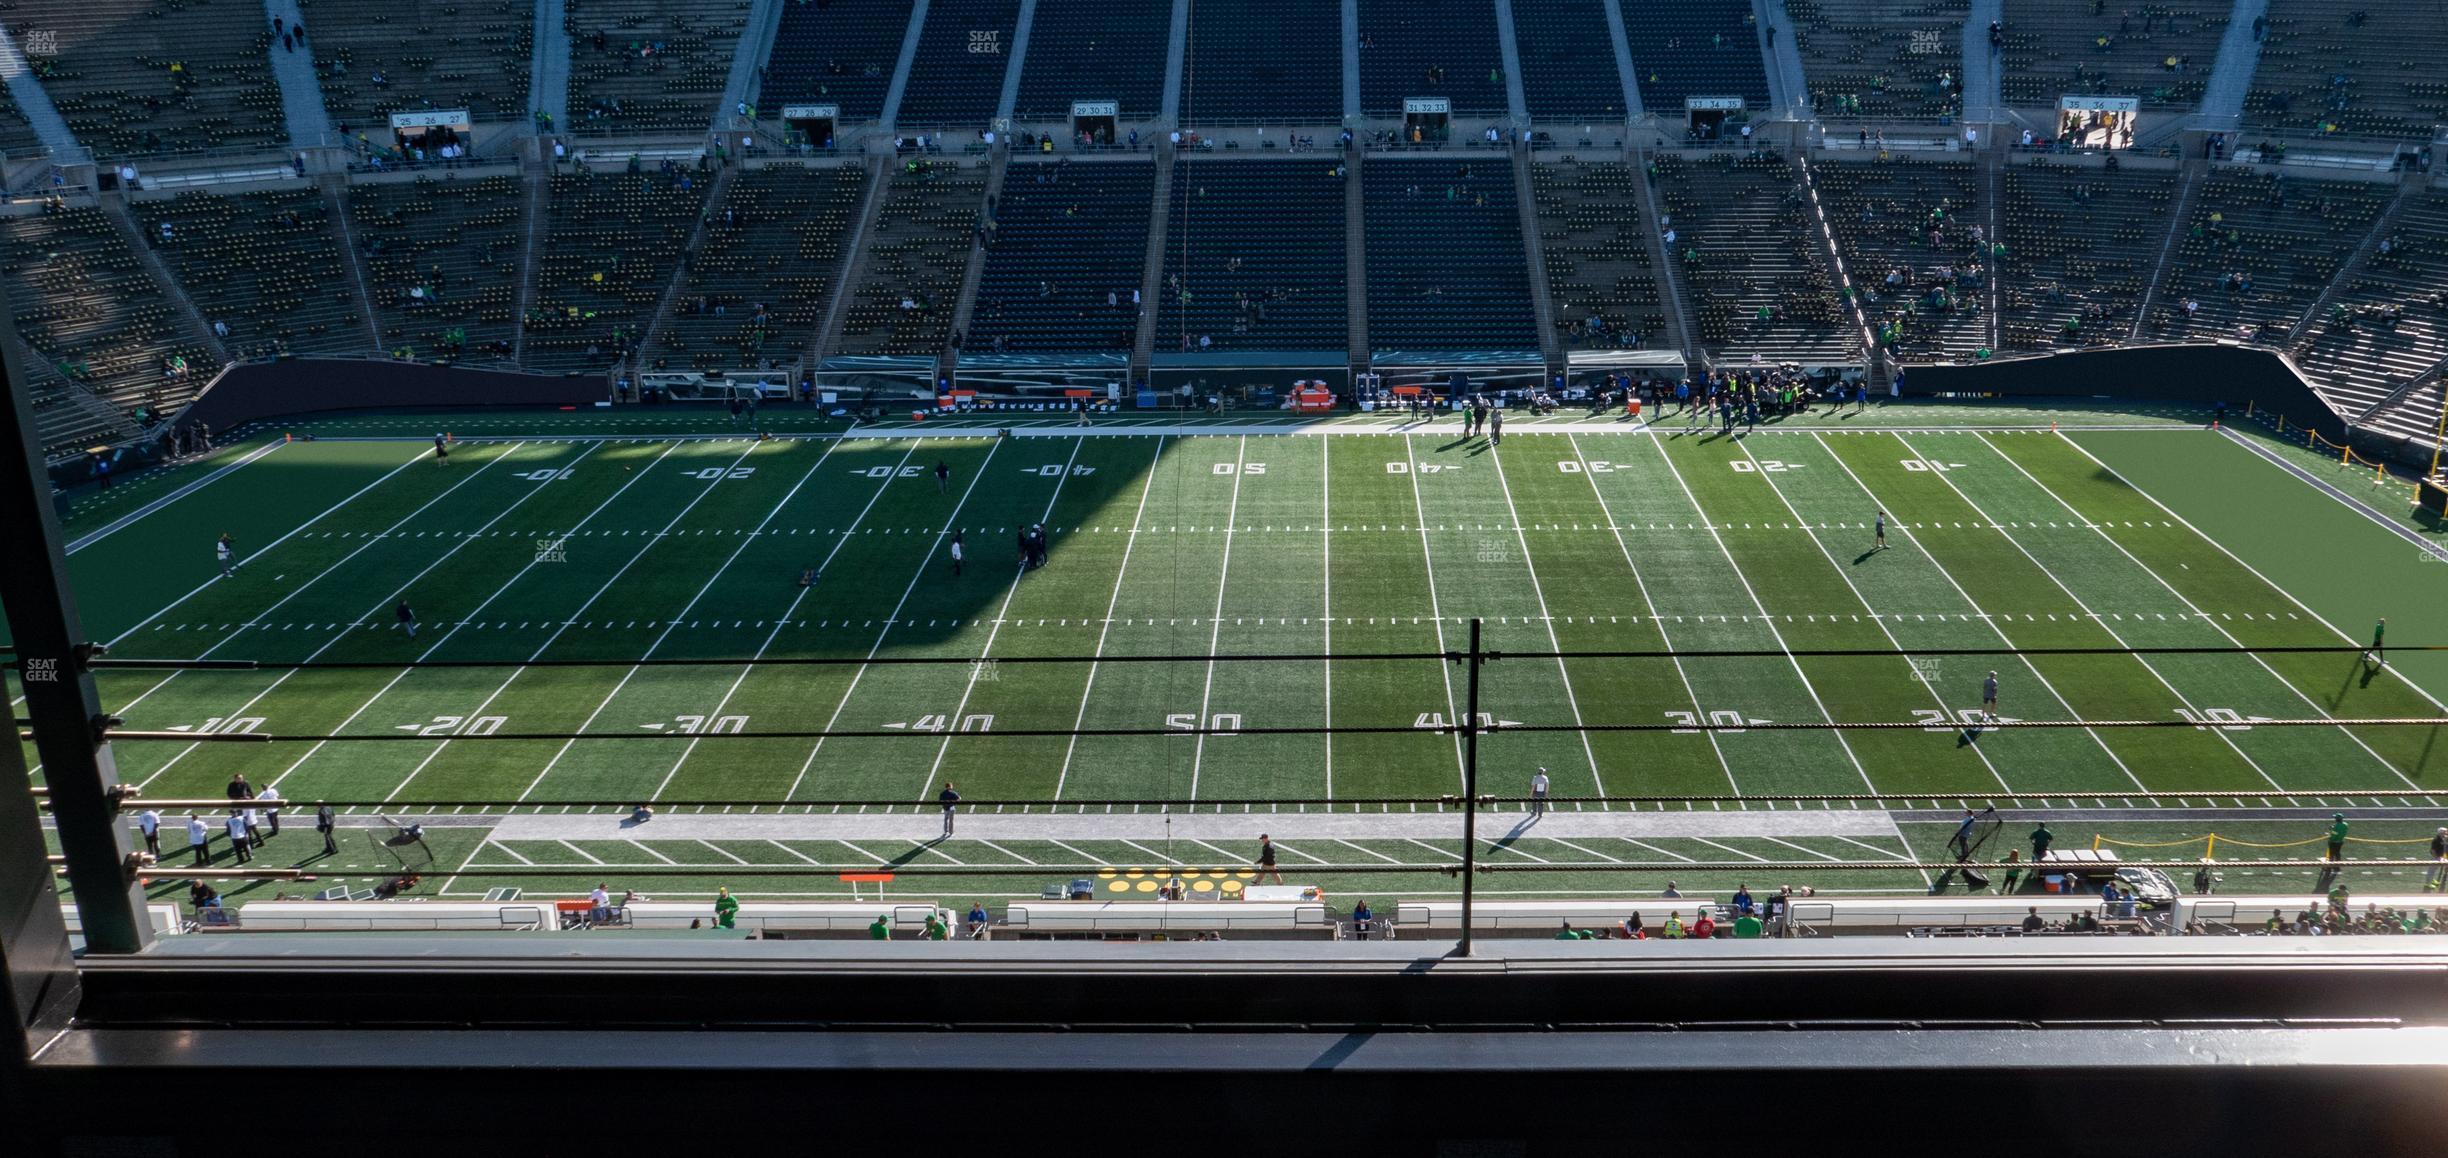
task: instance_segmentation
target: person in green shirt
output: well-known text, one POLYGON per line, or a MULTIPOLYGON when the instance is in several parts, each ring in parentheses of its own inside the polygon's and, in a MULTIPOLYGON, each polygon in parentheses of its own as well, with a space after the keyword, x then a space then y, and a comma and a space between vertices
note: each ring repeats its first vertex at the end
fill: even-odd
POLYGON ((2047 852, 2053 844, 2054 836, 2043 820, 2030 834, 2030 841, 2032 849, 2032 860, 2035 864, 2044 860, 2047 852))
POLYGON ((888 915, 879 915, 869 927, 868 932, 872 940, 890 940, 890 927, 888 915))
POLYGON ((2373 662, 2377 666, 2385 666, 2384 640, 2386 624, 2384 617, 2377 620, 2370 646, 2364 652, 2364 658, 2373 662))
POLYGON ((1553 939, 1560 940, 1580 940, 1580 935, 1570 924, 1568 920, 1563 922, 1559 931, 1553 939))
POLYGON ((925 923, 922 936, 925 940, 942 941, 947 939, 948 926, 938 910, 930 913, 925 923))
POLYGON ((718 888, 718 895, 714 903, 715 927, 728 929, 736 927, 736 917, 739 907, 739 901, 730 894, 726 888, 718 888))
POLYGON ((1762 936, 1763 926, 1761 921, 1755 916, 1746 913, 1737 917, 1733 923, 1734 937, 1738 939, 1755 939, 1762 936))
POLYGON ((2020 861, 2020 850, 2008 850, 2005 858, 2006 868, 1998 890, 2001 895, 2013 895, 2018 891, 2024 869, 2020 861))
POLYGON ((2350 826, 2343 812, 2333 814, 2333 823, 2327 834, 2327 859, 2333 861, 2342 860, 2343 849, 2348 837, 2350 826))

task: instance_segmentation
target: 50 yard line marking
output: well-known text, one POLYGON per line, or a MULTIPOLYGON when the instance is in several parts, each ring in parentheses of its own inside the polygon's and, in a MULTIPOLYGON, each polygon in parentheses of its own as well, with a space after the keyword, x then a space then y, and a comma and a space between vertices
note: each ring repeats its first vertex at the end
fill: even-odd
POLYGON ((1159 434, 1149 468, 1143 477, 1142 490, 1122 560, 1117 573, 1081 697, 1072 732, 1068 739, 1053 798, 1060 800, 1078 742, 1078 731, 1082 727, 1104 647, 1108 638, 1132 552, 1139 537, 1148 498, 1156 479, 1165 445, 1165 437, 1159 434))
MULTIPOLYGON (((1716 529, 1716 522, 1699 502, 1671 459, 1666 442, 1651 431, 1646 431, 1647 438, 1668 468, 1669 472, 1726 560, 1730 569, 1766 625, 1778 649, 1786 651, 1789 664, 1824 720, 1834 724, 1833 717, 1797 659, 1793 657, 1782 635, 1716 529)), ((1878 791, 1841 730, 1832 733, 1869 792, 1878 791)))
MULTIPOLYGON (((1433 565, 1433 557, 1418 480, 1417 460, 1411 434, 1399 435, 1402 440, 1405 455, 1406 475, 1410 480, 1431 605, 1432 619, 1435 624, 1439 652, 1448 652, 1433 565)), ((1449 664, 1440 662, 1438 667, 1443 680, 1451 719, 1462 720, 1462 709, 1454 695, 1449 664)), ((1458 782, 1467 786, 1468 778, 1461 733, 1457 729, 1452 735, 1457 763, 1458 782)))
MULTIPOLYGON (((1518 509, 1515 505, 1503 467, 1499 448, 1491 444, 1489 453, 1523 556, 1523 560, 1553 651, 1564 651, 1553 625, 1554 619, 1543 597, 1543 586, 1539 580, 1518 509)), ((1566 662, 1559 656, 1556 661, 1561 682, 1576 725, 1576 732, 1600 795, 1606 795, 1605 785, 1583 719, 1566 662)))
MULTIPOLYGON (((677 613, 673 615, 664 628, 640 655, 640 661, 650 658, 655 650, 660 647, 704 598, 730 567, 780 514, 822 467, 833 451, 843 445, 843 441, 837 440, 827 444, 807 470, 776 502, 756 528, 748 534, 739 536, 740 543, 709 576, 677 613)), ((604 711, 608 709, 628 683, 641 668, 641 664, 632 664, 575 731, 581 733, 588 732, 604 711)), ((518 800, 525 801, 577 742, 574 736, 564 742, 520 794, 518 800)), ((912 442, 910 448, 895 469, 905 465, 919 444, 912 442)), ((867 507, 862 509, 861 518, 873 505, 876 497, 880 497, 886 487, 880 485, 867 507)), ((808 588, 802 588, 791 604, 796 607, 798 598, 803 598, 808 588)), ((773 634, 779 634, 782 623, 777 622, 773 634)), ((689 742, 690 749, 700 740, 693 737, 689 742)), ((709 486, 699 497, 710 494, 713 488, 709 486)), ((743 667, 741 678, 745 677, 748 668, 743 667)), ((662 782, 668 784, 670 777, 668 773, 662 782)), ((730 693, 726 692, 723 701, 727 703, 730 693)), ((678 765, 676 761, 671 771, 676 772, 678 765)), ((738 685, 736 680, 731 687, 734 691, 738 685)), ((684 749, 682 760, 687 755, 684 749)))
POLYGON ((1233 482, 1225 527, 1217 593, 1211 623, 1211 638, 1198 722, 1200 730, 1195 739, 1192 774, 1189 786, 1189 798, 1195 800, 1197 796, 1209 721, 1215 661, 1212 657, 1220 643, 1221 616, 1228 584, 1233 540, 1237 521, 1237 507, 1243 479, 1247 436, 1242 436, 1237 442, 1233 482))

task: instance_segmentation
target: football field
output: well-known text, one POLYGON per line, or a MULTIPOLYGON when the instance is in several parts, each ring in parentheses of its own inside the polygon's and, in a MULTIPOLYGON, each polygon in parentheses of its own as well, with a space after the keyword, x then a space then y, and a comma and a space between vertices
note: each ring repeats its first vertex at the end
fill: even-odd
MULTIPOLYGON (((1286 879, 1374 896, 1453 894, 1461 793, 1468 665, 1439 661, 1482 625, 1480 792, 1520 798, 1543 769, 1558 800, 1544 816, 1509 801, 1481 814, 1495 894, 1628 894, 1806 881, 1827 892, 1926 888, 1960 800, 2048 812, 2061 842, 2221 840, 2276 846, 2318 835, 2332 806, 2388 809, 2358 840, 2427 837, 2448 759, 2432 726, 2330 723, 2442 716, 2436 658, 2378 667, 2356 656, 2377 605, 2404 644, 2438 642, 2436 543, 2318 491, 2221 431, 2125 415, 2059 431, 2022 413, 1898 411, 1857 420, 1812 416, 1741 435, 1574 416, 1512 425, 1501 445, 1383 417, 1298 425, 1270 417, 787 430, 761 441, 707 413, 623 433, 494 420, 439 463, 413 428, 246 447, 69 525, 87 621, 118 657, 257 661, 254 670, 107 671, 102 695, 129 728, 272 735, 278 742, 142 741, 114 745, 121 776, 152 798, 217 798, 235 772, 293 802, 341 801, 347 842, 317 873, 359 887, 388 869, 381 816, 423 818, 442 893, 619 891, 845 897, 844 871, 894 870, 893 895, 1032 897, 1046 882, 1103 872, 1101 889, 1134 894, 1183 869, 1200 892, 1244 887, 1261 831, 1276 838, 1286 879), (2191 516, 2267 491, 2289 527, 2207 533, 2191 516), (2119 464, 2180 466, 2208 504, 2136 487, 2119 464), (1042 569, 1019 569, 1017 534, 1040 523, 1051 543, 1042 569), (967 800, 949 840, 932 800, 949 785, 967 800), (242 561, 219 577, 210 544, 228 530, 242 561), (1976 727, 1992 672, 2000 726, 1976 727)), ((274 864, 320 851, 293 810, 274 864)), ((2416 846, 2357 845, 2357 856, 2413 856, 2416 846)))

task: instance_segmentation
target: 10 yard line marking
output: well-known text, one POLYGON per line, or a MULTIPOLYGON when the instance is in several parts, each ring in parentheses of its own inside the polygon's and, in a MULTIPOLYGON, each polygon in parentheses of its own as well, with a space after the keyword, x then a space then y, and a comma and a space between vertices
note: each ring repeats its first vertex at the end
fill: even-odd
POLYGON ((1237 441, 1234 478, 1225 526, 1219 581, 1211 623, 1211 638, 1198 722, 1200 731, 1195 738, 1192 775, 1189 786, 1189 796, 1193 801, 1197 798, 1208 727, 1215 665, 1214 654, 1220 642, 1221 619, 1229 577, 1232 544, 1246 456, 1246 435, 1237 441))
MULTIPOLYGON (((1406 465, 1413 468, 1405 471, 1410 480, 1422 549, 1433 621, 1435 625, 1439 652, 1447 652, 1442 618, 1423 502, 1418 482, 1413 436, 1402 435, 1406 465)), ((1443 680, 1451 718, 1460 722, 1463 710, 1455 698, 1449 665, 1440 662, 1438 666, 1443 680)), ((1461 733, 1458 729, 1453 734, 1458 782, 1467 787, 1468 778, 1461 733)))
MULTIPOLYGON (((1765 606, 1734 559, 1704 508, 1672 462, 1666 443, 1652 433, 1648 440, 1659 455, 1695 512, 1710 528, 1709 535, 1716 543, 1734 575, 1761 616, 1779 650, 1785 651, 1790 665, 1825 721, 1834 724, 1834 719, 1797 659, 1790 655, 1790 649, 1767 612, 1765 606)), ((1866 770, 1840 729, 1832 733, 1869 792, 1878 792, 1866 770)))
POLYGON ((1053 799, 1060 801, 1078 741, 1078 731, 1082 727, 1099 666, 1098 662, 1108 639, 1132 552, 1139 537, 1148 497, 1153 488, 1164 449, 1164 436, 1157 436, 1155 452, 1145 476, 1130 533, 1125 541, 1125 551, 1116 577, 1085 683, 1071 735, 1068 740, 1053 799))
MULTIPOLYGON (((772 523, 829 458, 831 453, 844 443, 838 440, 828 444, 799 480, 795 482, 774 505, 754 532, 740 537, 739 545, 714 571, 666 626, 640 655, 641 661, 647 658, 678 628, 679 622, 695 609, 734 562, 755 542, 759 533, 772 523)), ((642 664, 632 664, 576 731, 582 733, 588 732, 603 712, 608 709, 626 685, 641 668, 642 664)), ((578 741, 574 735, 562 744, 517 799, 526 800, 578 741)), ((910 451, 905 453, 900 465, 904 466, 919 444, 912 443, 910 451)), ((701 499, 712 492, 713 488, 710 484, 696 499, 701 499)), ((649 801, 658 798, 662 789, 659 785, 654 795, 648 796, 649 801)), ((682 515, 694 507, 696 500, 692 500, 688 507, 683 508, 682 515)), ((688 742, 691 748, 701 739, 694 737, 688 742)), ((778 622, 774 631, 777 635, 781 629, 778 622)), ((670 777, 668 773, 663 782, 668 785, 670 777)), ((749 456, 744 454, 733 465, 749 456)), ((725 692, 724 703, 728 701, 729 693, 725 692)), ((678 765, 675 761, 672 771, 676 772, 678 765)), ((804 596, 806 589, 802 589, 799 596, 804 596)), ((883 487, 878 487, 878 495, 882 493, 883 487)), ((709 723, 715 718, 709 715, 709 723)), ((647 550, 653 545, 650 540, 647 550)), ((797 607, 795 598, 792 607, 797 607)), ((742 679, 747 669, 743 668, 742 679)), ((733 690, 738 686, 735 680, 733 690)))
MULTIPOLYGON (((1588 469, 1586 458, 1578 444, 1577 435, 1567 434, 1568 444, 1583 468, 1581 472, 1589 484, 1632 575, 1650 619, 1667 649, 1673 651, 1674 647, 1642 577, 1617 524, 1593 472, 1588 469)), ((1741 789, 1714 729, 1703 731, 1727 776, 1730 789, 1739 797, 1741 789)), ((1695 718, 1705 717, 1706 713, 1678 653, 1672 661, 1679 678, 1692 700, 1695 718)))
MULTIPOLYGON (((1553 651, 1564 651, 1553 625, 1553 618, 1543 596, 1543 586, 1540 581, 1503 468, 1499 449, 1491 443, 1489 454, 1523 554, 1523 559, 1553 651)), ((1566 697, 1576 725, 1576 732, 1600 795, 1606 795, 1605 785, 1592 748, 1566 663, 1559 655, 1556 662, 1566 697)))
MULTIPOLYGON (((1966 605, 1979 612, 1982 607, 1903 523, 1897 523, 1898 534, 1912 545, 1964 600, 1966 605)), ((2017 652, 2017 657, 2040 687, 2057 703, 2069 719, 2079 717, 2071 705, 2055 688, 2030 657, 2017 652)), ((1883 502, 1823 438, 1814 435, 1814 439, 1873 503, 1883 509, 1883 502)), ((2094 729, 2083 729, 2117 767, 2140 789, 2145 787, 2135 774, 2094 729)), ((1995 619, 1985 616, 1981 620, 2002 643, 2012 649, 2013 641, 1995 619)))

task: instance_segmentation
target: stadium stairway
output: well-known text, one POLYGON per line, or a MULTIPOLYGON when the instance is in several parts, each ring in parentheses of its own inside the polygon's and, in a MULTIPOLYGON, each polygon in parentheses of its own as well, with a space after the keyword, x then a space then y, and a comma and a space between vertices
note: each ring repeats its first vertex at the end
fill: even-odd
POLYGON ((1640 225, 1650 250, 1651 265, 1655 272, 1665 329, 1662 341, 1670 348, 1680 348, 1698 366, 1706 366, 1706 356, 1697 343, 1698 328, 1692 305, 1663 240, 1655 179, 1650 174, 1648 156, 1637 148, 1630 153, 1628 161, 1638 175, 1640 225))
POLYGON ((563 0, 536 0, 531 52, 528 110, 531 119, 537 112, 548 116, 556 129, 569 125, 568 102, 571 74, 571 46, 563 0))
POLYGON ((867 238, 872 234, 891 179, 892 169, 882 156, 866 159, 862 186, 865 191, 861 206, 842 242, 842 255, 822 322, 816 329, 803 356, 803 370, 812 371, 821 367, 822 361, 838 342, 853 290, 867 265, 867 238))
POLYGON ((524 219, 526 234, 522 249, 513 341, 513 360, 524 365, 526 324, 536 298, 539 266, 538 251, 542 243, 549 206, 549 169, 536 169, 524 175, 527 202, 524 219))
POLYGON ((43 147, 50 152, 54 165, 69 165, 87 162, 91 159, 32 72, 12 32, 0 27, 0 80, 4 80, 9 98, 43 147))
MULTIPOLYGON (((1977 159, 1979 187, 1983 203, 1979 210, 1986 227, 1987 236, 1993 246, 2004 238, 2002 229, 2005 210, 2006 194, 2004 185, 2007 150, 1995 140, 1990 147, 1980 151, 1977 159)), ((2004 262, 1990 260, 1986 290, 1986 345, 1993 354, 2001 349, 2002 330, 2001 311, 2005 273, 2004 262)))
POLYGON ((1962 116, 1968 123, 1997 125, 2008 115, 2001 98, 2001 57, 1989 45, 1988 29, 1992 22, 2001 22, 2003 17, 2003 0, 1971 0, 1968 16, 1964 23, 1961 38, 1961 72, 1962 116))
POLYGON ((1346 232, 1345 243, 1347 278, 1347 355, 1352 365, 1359 366, 1367 363, 1371 348, 1369 344, 1365 221, 1366 199, 1362 179, 1366 162, 1362 150, 1354 149, 1347 154, 1346 181, 1346 232))
POLYGON ((2180 183, 2168 222, 2165 240, 2153 268, 2151 280, 2142 297, 2127 335, 2127 340, 2139 340, 2142 328, 2154 309, 2156 300, 2166 283, 2178 244, 2192 218, 2192 210, 2210 170, 2207 159, 2191 157, 2182 162, 2180 183))
MULTIPOLYGON (((743 103, 755 108, 761 95, 761 66, 770 53, 780 25, 784 0, 751 0, 751 5, 735 50, 723 93, 714 113, 717 130, 727 127, 735 131, 746 130, 751 126, 737 115, 736 109, 743 103)), ((779 118, 779 107, 772 110, 757 110, 779 118)))
POLYGON ((2237 0, 2223 32, 2195 121, 2197 127, 2205 131, 2239 131, 2246 101, 2261 53, 2262 40, 2254 35, 2253 25, 2265 16, 2269 0, 2237 0))
POLYGON ((228 350, 214 334, 203 313, 180 281, 173 276, 156 251, 147 242, 123 194, 100 198, 99 204, 133 254, 169 300, 176 305, 190 340, 203 346, 219 362, 225 364, 232 360, 228 350))
MULTIPOLYGON (((962 336, 964 344, 969 333, 987 255, 987 248, 977 241, 973 233, 959 296, 954 309, 951 332, 962 336)), ((1003 188, 1009 161, 1009 146, 1000 146, 990 162, 980 213, 985 205, 1001 206, 1003 188)), ((943 353, 957 360, 957 353, 947 348, 943 353)))
POLYGON ((346 199, 346 184, 343 177, 334 173, 317 180, 328 208, 327 220, 349 275, 350 289, 357 312, 364 322, 371 349, 378 352, 385 349, 380 319, 373 307, 373 299, 361 252, 353 236, 346 199))
POLYGON ((655 310, 643 330, 637 348, 641 355, 649 355, 664 348, 660 343, 668 331, 675 303, 686 281, 690 262, 702 251, 709 221, 725 202, 741 168, 737 163, 718 168, 707 191, 703 207, 683 247, 680 260, 675 263, 655 310))
MULTIPOLYGON (((1847 267, 1842 253, 1835 244, 1833 231, 1827 216, 1825 200, 1820 194, 1807 151, 1797 153, 1793 169, 1809 208, 1810 244, 1818 259, 1833 275, 1840 305, 1840 322, 1853 326, 1856 336, 1872 333, 1869 320, 1862 308, 1859 295, 1842 292, 1852 284, 1854 272, 1847 267)), ((1872 343, 1862 349, 1865 365, 1878 362, 1876 346, 1872 343)))
POLYGON ((1762 42, 1764 68, 1775 109, 1798 118, 1808 114, 1809 90, 1793 21, 1782 0, 1753 0, 1756 23, 1762 42), (1774 29, 1774 40, 1767 39, 1774 29))
POLYGON ((2416 200, 2427 186, 2427 177, 2409 169, 2403 176, 2399 190, 2330 282, 2289 329, 2283 345, 2293 349, 2317 319, 2321 318, 2344 290, 2362 274, 2381 241, 2395 228, 2409 202, 2416 200))
MULTIPOLYGON (((326 145, 335 139, 313 60, 313 44, 301 44, 285 50, 277 39, 267 42, 266 49, 270 70, 279 88, 290 148, 299 150, 326 145)), ((264 0, 263 6, 266 22, 276 18, 293 27, 304 24, 298 0, 264 0)))
POLYGON ((1159 308, 1165 252, 1170 226, 1172 189, 1174 185, 1176 150, 1160 144, 1155 150, 1157 168, 1152 190, 1149 236, 1142 268, 1143 278, 1140 288, 1140 304, 1130 363, 1130 379, 1137 382, 1149 381, 1159 308))
MULTIPOLYGON (((1517 140, 1512 147, 1515 157, 1512 169, 1515 185, 1515 197, 1528 267, 1528 281, 1542 360, 1549 367, 1561 367, 1565 361, 1551 288, 1548 279, 1538 218, 1538 201, 1533 188, 1530 150, 1517 140)), ((1517 69, 1515 87, 1518 92, 1517 69)))

